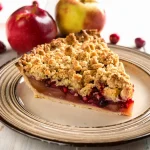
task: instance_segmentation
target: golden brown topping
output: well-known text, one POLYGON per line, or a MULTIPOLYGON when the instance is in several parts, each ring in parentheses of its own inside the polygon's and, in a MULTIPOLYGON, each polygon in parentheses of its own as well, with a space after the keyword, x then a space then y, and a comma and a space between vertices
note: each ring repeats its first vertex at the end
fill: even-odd
POLYGON ((101 84, 103 84, 107 87, 104 90, 104 96, 108 94, 112 93, 112 99, 116 100, 115 98, 118 93, 119 92, 123 99, 132 97, 133 87, 131 84, 129 76, 125 73, 123 64, 119 62, 119 58, 117 54, 110 50, 107 45, 96 30, 83 30, 80 32, 75 34, 73 33, 69 34, 66 38, 59 38, 52 41, 51 43, 40 45, 33 49, 30 54, 24 54, 18 63, 27 76, 33 76, 36 80, 40 80, 49 78, 54 81, 56 81, 56 84, 65 86, 76 91, 81 95, 84 96, 88 95, 95 86, 99 89, 101 84))

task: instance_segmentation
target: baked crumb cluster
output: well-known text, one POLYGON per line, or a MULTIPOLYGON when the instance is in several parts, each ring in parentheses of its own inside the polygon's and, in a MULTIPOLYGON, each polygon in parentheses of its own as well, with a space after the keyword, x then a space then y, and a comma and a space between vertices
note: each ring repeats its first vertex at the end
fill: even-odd
POLYGON ((56 81, 56 86, 65 86, 69 88, 78 92, 82 96, 89 95, 93 87, 96 87, 101 90, 101 86, 104 86, 103 95, 108 99, 115 101, 119 101, 120 99, 125 100, 132 98, 133 92, 133 86, 130 82, 130 78, 125 72, 123 64, 119 62, 119 58, 117 54, 110 50, 107 45, 96 30, 83 30, 80 32, 75 34, 73 33, 69 34, 66 38, 62 38, 54 39, 51 43, 40 45, 33 49, 30 54, 24 54, 19 61, 18 64, 22 69, 23 72, 29 77, 34 77, 36 80, 51 79, 51 81, 56 81))

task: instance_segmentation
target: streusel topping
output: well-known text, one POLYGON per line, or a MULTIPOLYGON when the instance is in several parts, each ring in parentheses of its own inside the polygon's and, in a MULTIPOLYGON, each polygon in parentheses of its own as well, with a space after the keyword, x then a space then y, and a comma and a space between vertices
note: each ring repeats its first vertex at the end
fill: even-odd
POLYGON ((56 81, 56 85, 61 86, 65 86, 78 92, 82 96, 89 95, 93 87, 101 88, 101 84, 105 86, 103 93, 109 99, 116 101, 118 100, 118 96, 121 96, 124 101, 132 97, 133 91, 133 86, 130 82, 130 78, 125 72, 123 64, 119 60, 118 55, 113 52, 107 45, 96 30, 89 30, 87 31, 83 30, 80 32, 75 34, 73 33, 69 34, 66 38, 62 38, 54 39, 51 43, 40 45, 33 49, 30 54, 24 54, 19 61, 18 64, 24 72, 28 77, 34 77, 36 80, 51 79, 51 81, 56 81))

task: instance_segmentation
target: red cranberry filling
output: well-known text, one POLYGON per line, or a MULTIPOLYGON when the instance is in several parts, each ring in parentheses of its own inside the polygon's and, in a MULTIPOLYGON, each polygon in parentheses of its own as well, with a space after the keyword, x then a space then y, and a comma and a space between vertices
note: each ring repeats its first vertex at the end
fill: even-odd
POLYGON ((54 81, 51 82, 48 78, 47 80, 44 80, 45 84, 45 86, 53 88, 58 88, 66 94, 69 93, 75 96, 78 96, 80 100, 81 100, 85 103, 87 104, 91 104, 99 107, 104 107, 102 108, 112 105, 116 105, 116 103, 117 103, 117 106, 119 106, 115 109, 128 108, 129 108, 130 104, 132 104, 134 101, 131 99, 127 100, 126 102, 120 101, 119 102, 114 102, 110 100, 106 100, 104 96, 101 94, 103 90, 102 88, 100 91, 95 87, 92 89, 92 91, 89 96, 86 96, 82 97, 82 96, 77 94, 75 91, 71 90, 70 91, 67 87, 63 86, 56 86, 56 82, 54 81))

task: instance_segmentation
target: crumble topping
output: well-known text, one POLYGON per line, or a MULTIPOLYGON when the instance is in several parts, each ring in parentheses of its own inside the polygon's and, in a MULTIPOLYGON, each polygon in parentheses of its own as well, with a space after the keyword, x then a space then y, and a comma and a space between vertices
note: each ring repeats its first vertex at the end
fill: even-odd
POLYGON ((83 30, 78 33, 73 33, 69 34, 66 38, 60 38, 52 40, 52 42, 47 44, 39 45, 32 50, 30 54, 24 54, 18 62, 18 64, 21 68, 24 73, 29 77, 34 77, 36 80, 51 79, 51 81, 56 81, 56 86, 65 86, 69 88, 78 92, 82 96, 89 95, 93 87, 96 87, 101 90, 101 86, 104 86, 103 95, 107 98, 118 102, 120 96, 122 100, 126 100, 132 98, 133 92, 133 86, 130 82, 130 78, 125 72, 123 64, 119 62, 119 58, 117 54, 110 50, 105 42, 100 36, 99 32, 95 30, 83 30))

